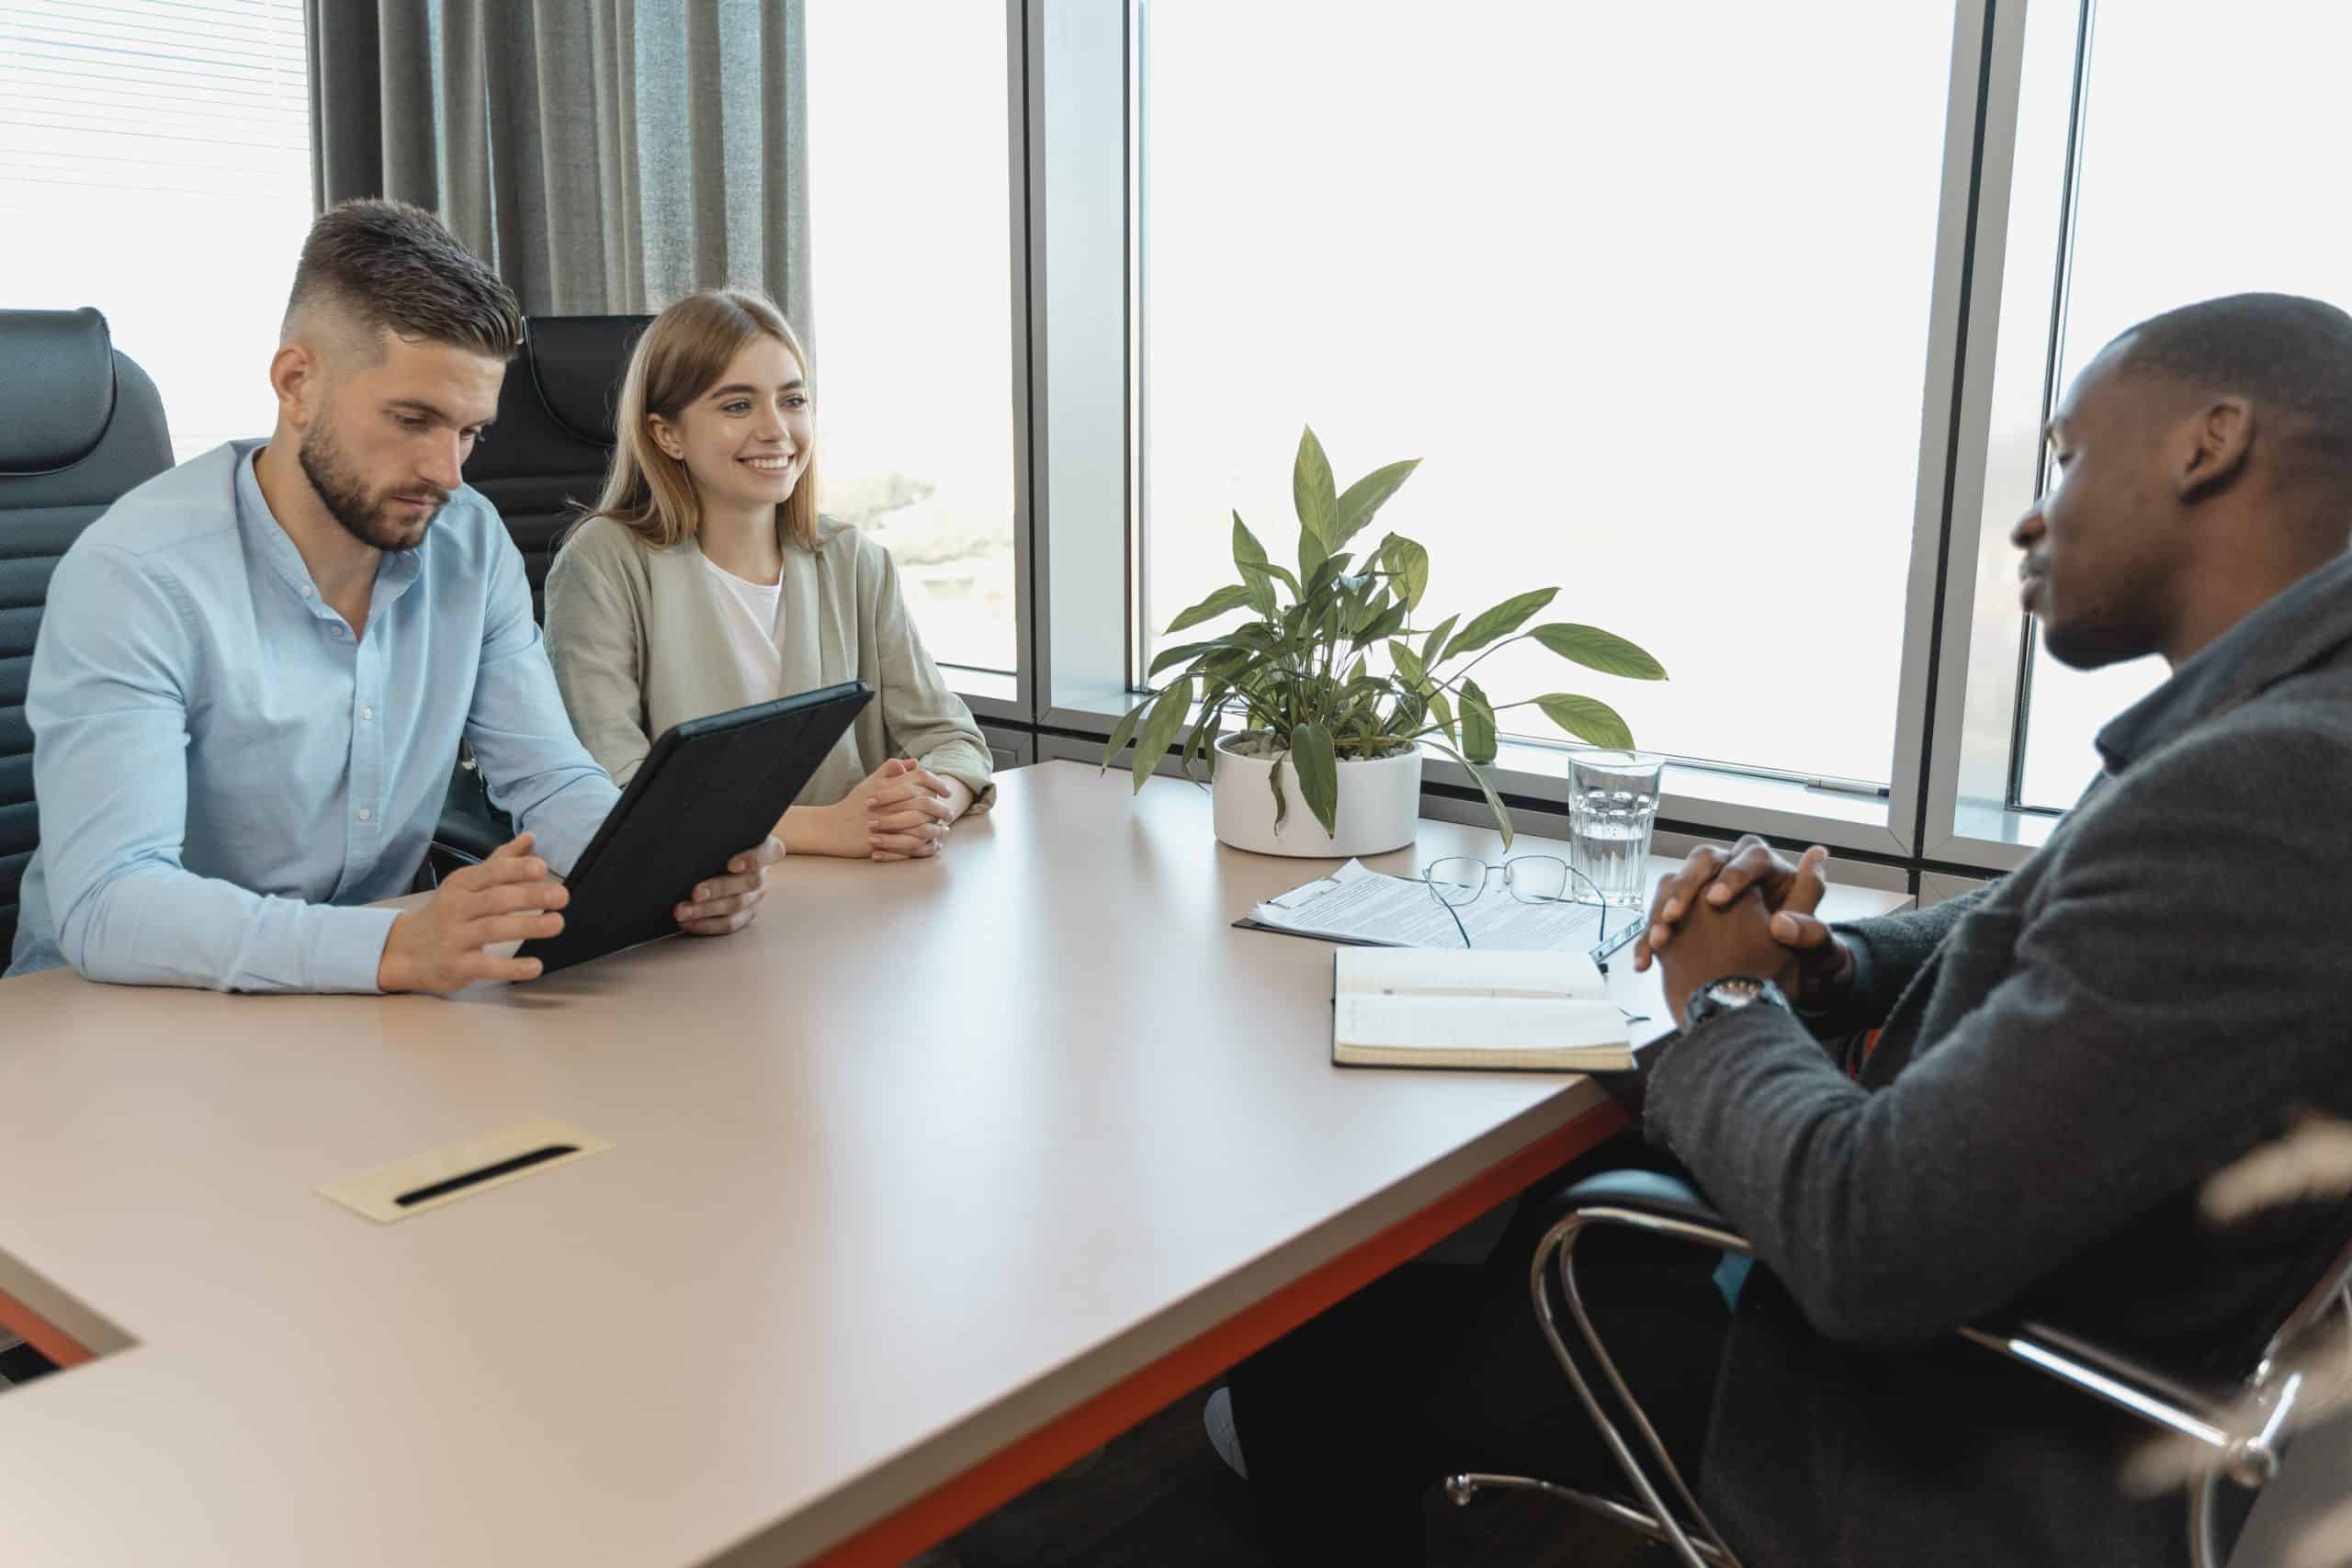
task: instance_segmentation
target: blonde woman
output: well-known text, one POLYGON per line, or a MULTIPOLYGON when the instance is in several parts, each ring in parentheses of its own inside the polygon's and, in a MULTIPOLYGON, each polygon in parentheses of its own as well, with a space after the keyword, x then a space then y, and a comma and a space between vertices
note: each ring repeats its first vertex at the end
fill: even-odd
POLYGON ((751 290, 695 293, 660 314, 638 343, 619 398, 616 449, 601 501, 567 538, 547 579, 545 641, 578 738, 620 784, 628 781, 660 733, 677 722, 856 677, 878 694, 782 818, 775 833, 789 852, 895 861, 936 855, 956 819, 992 800, 988 752, 967 706, 946 687, 908 616, 890 555, 857 529, 818 516, 810 373, 796 334, 771 301, 751 290))

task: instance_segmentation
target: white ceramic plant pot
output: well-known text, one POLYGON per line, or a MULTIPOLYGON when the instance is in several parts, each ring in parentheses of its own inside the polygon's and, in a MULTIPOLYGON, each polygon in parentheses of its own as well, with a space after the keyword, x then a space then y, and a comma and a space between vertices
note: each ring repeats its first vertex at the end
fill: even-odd
POLYGON ((1422 768, 1419 749, 1391 758, 1340 761, 1337 768, 1336 832, 1328 834, 1306 803, 1287 754, 1275 761, 1235 751, 1234 742, 1254 740, 1254 735, 1230 735, 1220 738, 1213 791, 1215 834, 1222 842, 1251 852, 1302 857, 1342 858, 1380 853, 1413 843, 1417 833, 1422 768), (1280 830, 1275 827, 1275 805, 1268 774, 1279 766, 1288 808, 1280 830))

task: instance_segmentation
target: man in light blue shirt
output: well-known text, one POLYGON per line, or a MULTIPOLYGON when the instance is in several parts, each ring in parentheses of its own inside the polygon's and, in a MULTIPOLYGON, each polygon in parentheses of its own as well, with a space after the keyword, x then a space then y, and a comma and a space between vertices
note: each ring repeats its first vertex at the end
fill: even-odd
MULTIPOLYGON (((260 991, 450 991, 479 979, 529 979, 539 966, 484 949, 560 930, 568 871, 619 795, 572 733, 540 643, 521 560, 493 507, 460 482, 460 465, 493 416, 507 361, 520 346, 524 322, 511 293, 425 212, 393 202, 355 202, 322 216, 306 243, 271 379, 281 407, 272 436, 220 447, 133 490, 79 537, 57 568, 36 649, 28 697, 41 839, 26 874, 11 976, 68 964, 90 979, 260 991), (451 875, 420 908, 361 908, 407 891, 425 854, 460 738, 470 743, 492 797, 523 831, 488 862, 451 875)), ((716 935, 750 920, 779 845, 741 853, 675 911, 684 930, 716 935)))

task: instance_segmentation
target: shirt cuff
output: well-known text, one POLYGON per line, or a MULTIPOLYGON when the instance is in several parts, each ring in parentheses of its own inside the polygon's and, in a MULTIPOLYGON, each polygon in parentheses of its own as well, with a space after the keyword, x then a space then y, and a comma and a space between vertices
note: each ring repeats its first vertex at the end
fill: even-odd
POLYGON ((381 959, 392 926, 401 911, 386 907, 327 908, 314 908, 314 924, 307 961, 308 977, 304 988, 320 992, 378 994, 381 959))

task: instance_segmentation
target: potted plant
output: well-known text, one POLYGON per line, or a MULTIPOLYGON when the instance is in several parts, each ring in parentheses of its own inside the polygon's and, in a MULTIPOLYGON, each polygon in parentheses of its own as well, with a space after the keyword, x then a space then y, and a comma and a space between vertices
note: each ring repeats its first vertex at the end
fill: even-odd
MULTIPOLYGON (((1604 673, 1636 680, 1665 680, 1666 671, 1640 647, 1593 626, 1564 622, 1527 625, 1555 598, 1556 587, 1523 592, 1464 622, 1458 615, 1424 628, 1413 620, 1428 585, 1430 557, 1421 545, 1391 532, 1360 555, 1351 546, 1418 465, 1418 459, 1386 465, 1337 493, 1329 462, 1310 426, 1302 435, 1292 479, 1299 528, 1296 571, 1274 562, 1236 512, 1231 542, 1238 581, 1219 588, 1169 624, 1170 636, 1244 607, 1254 615, 1216 637, 1162 649, 1147 678, 1173 671, 1173 680, 1123 716, 1106 744, 1104 767, 1132 738, 1136 790, 1182 733, 1181 769, 1197 784, 1196 765, 1214 782, 1216 834, 1228 845, 1261 852, 1328 857, 1378 853, 1413 841, 1418 819, 1422 742, 1463 764, 1481 789, 1508 846, 1512 831, 1506 808, 1482 771, 1496 757, 1498 710, 1470 675, 1477 663, 1509 644, 1532 638, 1565 660, 1604 673), (1220 734, 1227 711, 1238 708, 1243 728, 1220 734), (1305 819, 1290 809, 1293 788, 1307 807, 1305 819)), ((1594 745, 1631 749, 1632 733, 1617 712, 1593 697, 1555 692, 1500 707, 1533 705, 1562 728, 1594 745)))

